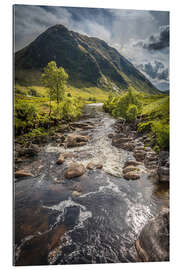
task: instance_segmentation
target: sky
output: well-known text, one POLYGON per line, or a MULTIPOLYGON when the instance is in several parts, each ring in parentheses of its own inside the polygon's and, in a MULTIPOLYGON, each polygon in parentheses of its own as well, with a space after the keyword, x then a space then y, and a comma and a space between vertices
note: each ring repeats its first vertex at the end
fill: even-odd
POLYGON ((138 69, 160 90, 169 90, 169 12, 165 11, 153 11, 114 9, 107 9, 67 7, 20 5, 15 5, 14 12, 14 43, 15 51, 20 50, 31 42, 43 32, 50 27, 56 24, 63 24, 70 30, 90 36, 97 37, 107 42, 111 46, 117 49, 121 55, 125 57, 138 69))

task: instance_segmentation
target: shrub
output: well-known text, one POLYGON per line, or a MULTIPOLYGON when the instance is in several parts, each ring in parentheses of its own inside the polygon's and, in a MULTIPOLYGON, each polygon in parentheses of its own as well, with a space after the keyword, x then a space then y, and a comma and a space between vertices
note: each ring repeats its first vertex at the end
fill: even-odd
POLYGON ((129 104, 126 115, 128 121, 134 122, 136 120, 138 112, 137 106, 134 104, 129 104))

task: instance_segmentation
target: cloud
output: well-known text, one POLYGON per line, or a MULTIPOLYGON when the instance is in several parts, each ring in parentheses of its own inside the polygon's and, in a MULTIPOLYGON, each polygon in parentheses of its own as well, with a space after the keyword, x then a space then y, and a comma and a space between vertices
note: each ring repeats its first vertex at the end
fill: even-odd
POLYGON ((148 40, 144 41, 143 40, 139 41, 135 44, 135 46, 139 46, 145 48, 143 49, 147 49, 151 51, 156 50, 161 50, 166 48, 169 47, 169 25, 164 25, 159 28, 160 32, 158 34, 154 34, 149 37, 148 40))

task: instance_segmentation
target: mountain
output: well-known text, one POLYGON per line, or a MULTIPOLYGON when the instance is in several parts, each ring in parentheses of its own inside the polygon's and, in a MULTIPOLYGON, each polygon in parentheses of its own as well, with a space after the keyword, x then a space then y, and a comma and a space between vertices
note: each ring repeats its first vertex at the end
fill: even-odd
POLYGON ((137 90, 150 93, 158 93, 158 91, 154 85, 123 56, 114 48, 110 47, 107 43, 100 39, 83 35, 69 30, 64 25, 56 25, 51 27, 41 34, 30 44, 21 50, 15 53, 15 81, 23 83, 40 83, 40 75, 46 65, 52 60, 56 61, 57 66, 63 66, 68 73, 70 78, 70 83, 74 85, 78 83, 98 86, 107 89, 113 89, 118 91, 125 90, 130 86, 137 90))

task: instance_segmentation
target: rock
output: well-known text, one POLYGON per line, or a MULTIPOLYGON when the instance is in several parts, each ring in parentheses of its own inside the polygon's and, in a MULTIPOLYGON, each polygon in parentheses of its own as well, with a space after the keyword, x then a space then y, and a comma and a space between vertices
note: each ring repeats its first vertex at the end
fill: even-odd
POLYGON ((140 175, 135 171, 131 171, 129 172, 125 174, 124 173, 124 178, 127 180, 135 180, 140 178, 140 175))
POLYGON ((158 168, 157 173, 159 178, 159 182, 169 182, 169 168, 164 166, 165 167, 162 166, 158 168))
POLYGON ((31 173, 27 171, 23 170, 19 170, 15 172, 15 178, 28 177, 33 177, 35 176, 31 173))
POLYGON ((92 162, 88 163, 88 165, 86 167, 87 169, 92 170, 94 169, 96 165, 93 163, 92 162))
POLYGON ((124 144, 131 141, 132 139, 133 138, 124 137, 114 136, 112 139, 112 145, 117 147, 121 148, 122 145, 122 148, 124 144))
POLYGON ((137 161, 143 161, 145 159, 146 153, 144 150, 137 150, 139 151, 134 151, 134 155, 137 161))
POLYGON ((36 144, 32 144, 28 147, 27 147, 19 149, 18 154, 18 156, 23 156, 32 157, 38 155, 39 151, 40 153, 40 149, 36 144))
POLYGON ((103 167, 103 165, 101 164, 97 164, 96 167, 96 169, 102 169, 103 167))
POLYGON ((134 151, 140 151, 138 150, 142 151, 140 150, 144 151, 145 150, 143 145, 139 145, 141 146, 135 146, 134 151))
POLYGON ((123 174, 125 174, 132 171, 137 171, 135 172, 139 171, 139 168, 132 166, 128 166, 123 169, 123 174))
POLYGON ((167 209, 163 209, 161 214, 147 223, 142 230, 138 239, 136 242, 136 249, 142 261, 147 262, 169 261, 169 210, 167 209))
POLYGON ((108 133, 108 138, 113 138, 114 134, 110 133, 109 135, 108 133))
POLYGON ((60 165, 61 164, 65 161, 65 158, 63 154, 60 154, 58 159, 56 163, 56 164, 60 165))
POLYGON ((136 166, 141 165, 141 163, 134 160, 127 160, 124 165, 124 168, 128 166, 136 166))
POLYGON ((79 192, 75 190, 75 191, 72 192, 72 195, 75 196, 80 196, 81 194, 81 192, 79 192))
POLYGON ((130 142, 126 142, 128 143, 124 143, 120 145, 120 149, 121 148, 128 151, 133 151, 134 147, 134 143, 130 142))
POLYGON ((96 164, 92 162, 88 163, 88 164, 86 168, 90 170, 97 169, 102 169, 103 167, 103 165, 99 163, 100 164, 96 164))
POLYGON ((68 135, 66 139, 66 143, 67 147, 74 147, 81 146, 85 145, 88 141, 89 137, 87 136, 80 135, 76 134, 70 134, 72 135, 68 135))
POLYGON ((90 122, 82 123, 75 122, 71 124, 71 127, 76 128, 80 128, 84 130, 90 129, 94 128, 94 124, 90 122))
POLYGON ((145 147, 144 151, 145 150, 147 152, 152 152, 152 148, 150 147, 145 147))
POLYGON ((65 173, 65 177, 68 179, 69 179, 80 176, 84 174, 86 170, 83 164, 73 163, 68 167, 68 168, 65 173))

